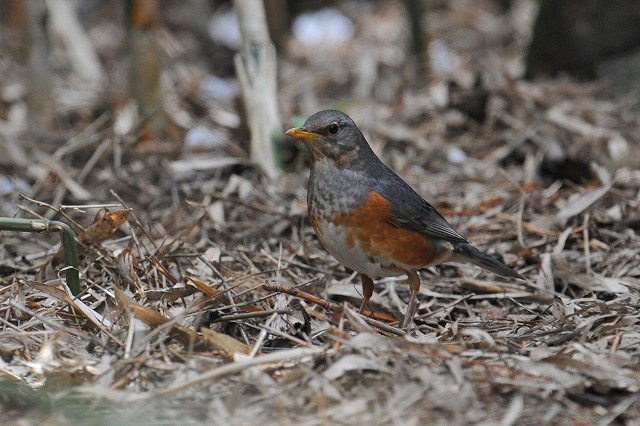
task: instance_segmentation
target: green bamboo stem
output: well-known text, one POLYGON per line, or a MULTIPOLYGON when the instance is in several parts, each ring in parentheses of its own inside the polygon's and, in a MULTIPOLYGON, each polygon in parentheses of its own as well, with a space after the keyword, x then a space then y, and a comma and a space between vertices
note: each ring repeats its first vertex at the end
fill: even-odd
POLYGON ((0 230, 23 232, 33 232, 37 233, 46 232, 60 232, 62 241, 62 246, 64 255, 66 282, 73 296, 77 296, 80 292, 79 266, 77 246, 75 240, 75 234, 71 227, 65 223, 58 221, 54 221, 43 219, 29 219, 0 217, 0 230))

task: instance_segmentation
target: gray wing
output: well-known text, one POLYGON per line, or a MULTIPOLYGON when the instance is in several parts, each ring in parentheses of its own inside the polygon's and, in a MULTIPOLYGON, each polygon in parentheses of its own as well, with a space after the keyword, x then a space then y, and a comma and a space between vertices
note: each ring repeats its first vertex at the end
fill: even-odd
POLYGON ((377 180, 375 190, 391 202, 393 207, 390 222, 397 226, 403 227, 433 237, 455 242, 461 242, 468 243, 468 240, 452 228, 450 224, 438 213, 436 209, 415 192, 412 188, 388 168, 385 174, 377 180))

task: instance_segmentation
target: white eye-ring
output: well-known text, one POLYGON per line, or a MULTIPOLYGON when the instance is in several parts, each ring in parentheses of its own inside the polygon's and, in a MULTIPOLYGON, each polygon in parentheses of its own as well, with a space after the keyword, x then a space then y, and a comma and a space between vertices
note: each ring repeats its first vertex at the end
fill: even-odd
POLYGON ((329 134, 333 135, 337 134, 340 128, 337 122, 333 122, 328 126, 328 130, 327 128, 329 134))

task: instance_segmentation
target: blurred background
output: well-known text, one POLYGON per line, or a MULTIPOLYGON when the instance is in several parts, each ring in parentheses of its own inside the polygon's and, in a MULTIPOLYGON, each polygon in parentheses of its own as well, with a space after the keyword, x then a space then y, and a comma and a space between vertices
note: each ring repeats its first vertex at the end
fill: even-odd
MULTIPOLYGON (((120 192, 127 188, 126 176, 144 167, 143 179, 155 184, 171 175, 169 180, 193 179, 196 169, 207 174, 246 168, 251 157, 272 178, 275 170, 302 171, 308 162, 303 147, 282 140, 281 133, 319 109, 346 109, 392 166, 410 176, 407 166, 416 165, 435 171, 489 155, 503 166, 529 164, 527 180, 567 178, 578 183, 591 179, 591 161, 606 167, 638 166, 637 105, 639 86, 640 2, 512 0, 298 1, 236 2, 196 0, 180 2, 153 0, 126 1, 2 0, 0 32, 0 195, 25 192, 57 204, 65 200, 106 199, 110 188, 120 192), (239 81, 235 55, 245 68, 256 68, 239 81)), ((15 205, 3 197, 0 214, 15 215, 15 205)))

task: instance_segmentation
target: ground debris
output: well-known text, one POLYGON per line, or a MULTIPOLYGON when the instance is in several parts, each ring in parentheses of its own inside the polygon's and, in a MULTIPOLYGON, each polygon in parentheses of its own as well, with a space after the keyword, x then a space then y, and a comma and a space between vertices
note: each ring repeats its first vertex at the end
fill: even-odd
MULTIPOLYGON (((513 1, 510 13, 501 13, 493 1, 453 0, 428 9, 433 74, 428 83, 416 88, 404 40, 401 2, 344 2, 337 13, 353 32, 337 45, 307 47, 293 35, 280 53, 280 106, 285 117, 303 118, 321 108, 341 106, 354 118, 383 160, 440 210, 458 231, 530 279, 526 284, 513 283, 469 265, 445 265, 423 271, 416 322, 409 332, 397 328, 409 295, 404 277, 379 280, 366 317, 356 313, 361 291, 358 276, 340 266, 319 244, 306 218, 306 160, 303 148, 282 140, 281 149, 287 173, 270 180, 247 158, 241 108, 236 105, 237 90, 223 97, 212 90, 195 90, 214 78, 237 85, 229 70, 232 52, 218 47, 215 65, 205 56, 193 58, 198 38, 181 26, 178 13, 159 29, 159 45, 172 60, 163 74, 173 141, 138 143, 142 120, 128 102, 116 102, 106 114, 94 88, 83 86, 61 60, 55 75, 61 136, 45 144, 17 143, 24 120, 24 82, 10 56, 0 64, 0 153, 0 216, 49 217, 70 222, 79 235, 83 292, 74 300, 66 290, 55 258, 59 249, 55 236, 0 232, 0 421, 150 424, 505 424, 636 424, 640 418, 640 171, 640 119, 628 113, 628 101, 611 99, 602 84, 562 80, 526 82, 517 79, 535 0, 513 1)), ((122 36, 109 19, 88 12, 85 26, 108 75, 119 78, 122 59, 113 41, 122 36)), ((215 10, 216 22, 230 19, 227 11, 215 10)))

